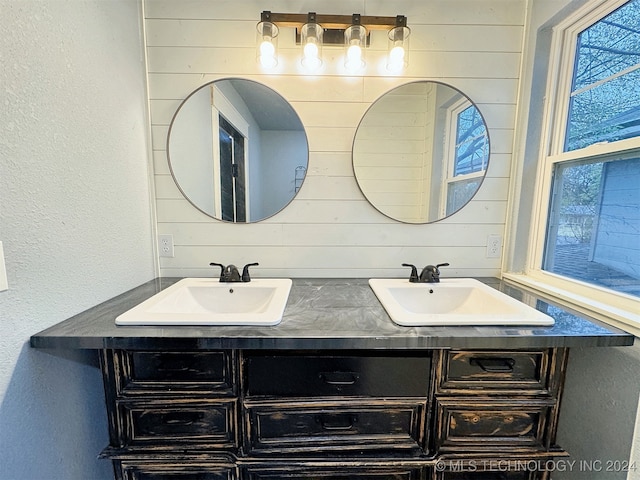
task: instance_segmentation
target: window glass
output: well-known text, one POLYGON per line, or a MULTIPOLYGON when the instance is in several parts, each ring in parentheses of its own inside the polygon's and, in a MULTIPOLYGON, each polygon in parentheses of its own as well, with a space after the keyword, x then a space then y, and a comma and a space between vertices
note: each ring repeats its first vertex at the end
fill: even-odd
POLYGON ((475 106, 471 105, 457 115, 455 155, 454 168, 454 176, 462 175, 484 171, 486 168, 489 156, 489 145, 487 132, 485 124, 478 110, 475 106))
POLYGON ((451 215, 464 206, 475 193, 479 187, 483 177, 473 177, 449 183, 447 191, 446 208, 446 216, 451 215))
POLYGON ((584 30, 577 37, 567 128, 564 149, 568 151, 586 147, 599 142, 610 142, 638 136, 640 132, 640 0, 632 0, 584 30))
POLYGON ((605 160, 559 162, 554 168, 552 199, 550 209, 543 269, 550 272, 640 298, 640 155, 633 158, 612 158, 605 160))

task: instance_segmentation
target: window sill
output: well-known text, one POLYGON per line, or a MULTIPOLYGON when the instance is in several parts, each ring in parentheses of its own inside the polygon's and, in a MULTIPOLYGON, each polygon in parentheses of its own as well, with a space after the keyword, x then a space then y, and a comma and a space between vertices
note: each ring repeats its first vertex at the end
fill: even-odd
POLYGON ((579 312, 583 313, 636 336, 640 338, 640 326, 639 301, 631 299, 624 299, 615 305, 597 295, 581 291, 581 285, 574 289, 570 282, 555 282, 546 275, 531 275, 508 273, 503 273, 502 277, 506 280, 542 294, 579 312))

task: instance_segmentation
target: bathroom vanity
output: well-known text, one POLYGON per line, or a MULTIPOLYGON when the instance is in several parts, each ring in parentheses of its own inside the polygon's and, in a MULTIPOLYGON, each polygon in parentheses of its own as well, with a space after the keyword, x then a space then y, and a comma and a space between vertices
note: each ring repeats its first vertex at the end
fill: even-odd
POLYGON ((371 480, 543 480, 548 478, 548 462, 568 455, 555 440, 568 355, 570 347, 632 345, 634 336, 592 320, 588 320, 493 278, 482 281, 554 317, 554 327, 403 327, 393 324, 365 280, 294 280, 282 323, 271 327, 152 327, 115 326, 114 318, 179 279, 156 279, 33 336, 30 344, 37 349, 95 349, 100 357, 109 424, 109 444, 100 455, 113 462, 116 479, 138 480, 159 479, 274 480, 278 479, 371 480))

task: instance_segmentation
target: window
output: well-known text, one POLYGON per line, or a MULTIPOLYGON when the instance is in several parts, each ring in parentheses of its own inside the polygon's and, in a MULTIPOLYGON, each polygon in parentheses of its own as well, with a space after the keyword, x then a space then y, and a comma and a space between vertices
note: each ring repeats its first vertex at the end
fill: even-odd
POLYGON ((640 0, 614 1, 604 2, 568 20, 554 30, 553 51, 560 53, 551 68, 547 96, 549 101, 546 146, 539 171, 540 181, 537 221, 538 229, 530 262, 530 273, 553 285, 559 285, 570 291, 579 291, 589 298, 596 296, 603 303, 616 306, 623 305, 625 310, 637 313, 640 296, 640 0))
POLYGON ((640 298, 640 156, 625 157, 616 155, 609 159, 583 160, 560 162, 554 167, 550 212, 547 223, 547 237, 543 261, 543 270, 640 298))
POLYGON ((483 178, 489 158, 489 142, 488 135, 484 120, 476 107, 465 100, 453 108, 451 112, 451 132, 455 132, 451 139, 454 143, 451 149, 452 154, 447 181, 446 196, 446 206, 445 217, 463 207, 476 192, 483 178))
POLYGON ((567 120, 567 132, 565 136, 564 151, 587 147, 598 142, 611 142, 640 135, 640 1, 632 0, 614 11, 579 33, 575 43, 575 58, 573 62, 573 74, 567 120))

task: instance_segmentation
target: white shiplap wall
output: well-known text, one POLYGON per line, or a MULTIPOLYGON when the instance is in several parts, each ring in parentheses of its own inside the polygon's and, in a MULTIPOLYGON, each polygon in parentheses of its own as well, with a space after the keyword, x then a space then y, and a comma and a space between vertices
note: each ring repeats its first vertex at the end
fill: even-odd
MULTIPOLYGON (((434 127, 437 109, 435 102, 436 88, 431 84, 424 82, 417 82, 400 87, 386 94, 375 102, 375 106, 369 109, 358 126, 353 145, 353 155, 354 171, 361 189, 368 199, 377 209, 391 217, 412 223, 424 222, 428 218, 431 186, 432 164, 441 162, 432 162, 435 132, 434 127)), ((438 183, 443 179, 437 174, 438 183)))
POLYGON ((449 262, 446 276, 498 276, 502 260, 485 258, 487 234, 504 234, 522 40, 525 0, 490 0, 310 1, 145 0, 145 19, 157 206, 158 233, 174 235, 175 258, 160 258, 162 276, 211 276, 209 261, 240 264, 258 260, 255 276, 320 277, 400 276, 407 272, 399 264, 449 262), (277 215, 256 224, 233 225, 213 220, 192 207, 181 195, 170 176, 166 156, 166 136, 173 113, 190 92, 206 82, 223 77, 239 77, 256 80, 274 89, 290 102, 304 123, 310 147, 308 175, 295 201, 277 215), (367 203, 356 184, 351 164, 351 144, 360 119, 372 102, 395 86, 420 79, 433 79, 448 83, 466 93, 476 103, 488 123, 491 141, 491 159, 487 177, 473 201, 452 217, 430 225, 407 225, 386 218, 367 203), (410 65, 404 75, 392 78, 377 70, 387 45, 384 37, 373 36, 371 49, 367 51, 367 69, 361 77, 346 76, 340 69, 341 48, 324 48, 325 69, 322 75, 310 76, 299 71, 292 29, 282 29, 279 42, 280 60, 277 74, 261 72, 255 60, 255 26, 263 9, 276 12, 381 15, 406 15, 412 31, 410 65))

